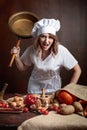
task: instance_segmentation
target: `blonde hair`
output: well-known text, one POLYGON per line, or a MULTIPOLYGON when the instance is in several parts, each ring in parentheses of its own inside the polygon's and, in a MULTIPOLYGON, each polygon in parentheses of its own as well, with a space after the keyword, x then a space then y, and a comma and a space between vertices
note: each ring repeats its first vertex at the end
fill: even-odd
MULTIPOLYGON (((54 54, 52 55, 56 55, 58 52, 58 43, 59 45, 58 41, 57 36, 50 34, 49 34, 53 39, 54 40, 52 45, 50 49, 50 51, 54 54)), ((37 55, 39 55, 42 51, 40 44, 40 34, 36 39, 34 43, 34 47, 36 51, 37 55)))

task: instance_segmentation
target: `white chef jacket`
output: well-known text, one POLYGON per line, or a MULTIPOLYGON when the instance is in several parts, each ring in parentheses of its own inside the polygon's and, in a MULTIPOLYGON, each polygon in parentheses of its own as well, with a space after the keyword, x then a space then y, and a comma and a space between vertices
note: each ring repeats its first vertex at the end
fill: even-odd
POLYGON ((58 54, 55 56, 51 53, 46 59, 42 60, 36 53, 34 49, 34 47, 32 44, 31 46, 27 48, 21 57, 21 59, 25 65, 30 66, 33 64, 34 66, 33 70, 29 79, 28 88, 28 93, 42 93, 42 88, 45 88, 46 92, 46 93, 50 93, 54 92, 59 89, 61 88, 61 82, 60 71, 62 67, 64 67, 69 70, 73 68, 78 62, 74 57, 69 51, 69 50, 62 45, 58 45, 58 54))

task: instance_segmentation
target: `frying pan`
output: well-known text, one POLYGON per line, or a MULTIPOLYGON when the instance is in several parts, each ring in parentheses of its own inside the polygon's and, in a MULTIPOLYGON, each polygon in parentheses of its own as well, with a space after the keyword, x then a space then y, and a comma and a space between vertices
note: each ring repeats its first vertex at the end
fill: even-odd
MULTIPOLYGON (((35 14, 31 12, 25 11, 21 11, 23 12, 19 12, 12 14, 14 15, 11 15, 8 21, 8 24, 10 29, 15 35, 19 37, 18 43, 17 41, 16 47, 19 47, 20 46, 21 40, 19 39, 23 38, 31 38, 32 37, 31 32, 35 22, 37 22, 39 19, 39 17, 35 14)), ((12 64, 14 60, 15 56, 15 54, 13 54, 10 62, 9 66, 12 67, 12 64)))

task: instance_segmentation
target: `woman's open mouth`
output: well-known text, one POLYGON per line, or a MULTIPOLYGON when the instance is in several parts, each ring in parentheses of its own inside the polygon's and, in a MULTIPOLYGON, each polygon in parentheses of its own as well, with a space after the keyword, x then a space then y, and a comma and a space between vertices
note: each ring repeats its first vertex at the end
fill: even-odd
POLYGON ((43 44, 42 48, 43 47, 44 48, 48 48, 49 46, 49 44, 43 44))

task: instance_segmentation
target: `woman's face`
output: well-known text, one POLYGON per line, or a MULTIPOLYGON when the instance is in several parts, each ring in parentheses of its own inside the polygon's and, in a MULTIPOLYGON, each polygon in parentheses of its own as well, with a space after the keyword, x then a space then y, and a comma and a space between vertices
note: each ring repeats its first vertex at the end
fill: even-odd
POLYGON ((42 50, 46 51, 49 50, 54 41, 55 40, 51 37, 53 36, 49 36, 51 35, 47 33, 43 34, 40 36, 40 45, 42 49, 42 50))

